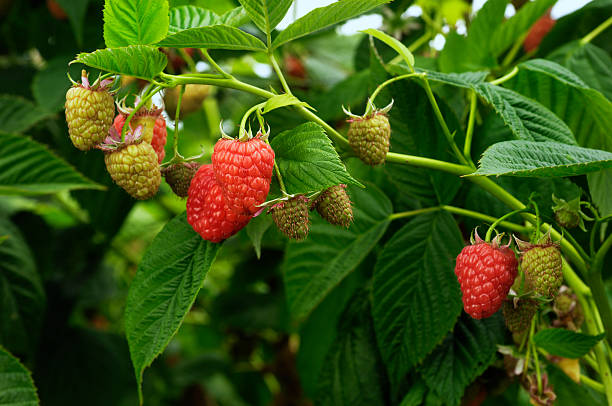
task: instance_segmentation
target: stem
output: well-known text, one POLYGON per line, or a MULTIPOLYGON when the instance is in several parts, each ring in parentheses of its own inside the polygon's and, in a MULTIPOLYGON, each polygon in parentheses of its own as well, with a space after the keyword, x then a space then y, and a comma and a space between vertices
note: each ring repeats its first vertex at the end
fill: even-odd
POLYGON ((497 219, 492 223, 487 231, 485 238, 485 242, 490 242, 490 239, 493 231, 497 225, 507 218, 527 210, 528 209, 518 209, 520 210, 515 210, 509 213, 508 213, 497 219))
POLYGON ((519 50, 520 50, 523 43, 528 33, 524 33, 526 34, 520 36, 515 42, 510 50, 506 55, 501 65, 502 67, 506 67, 510 65, 514 59, 519 50))
POLYGON ((596 254, 595 247, 595 243, 597 231, 599 226, 599 222, 597 221, 593 224, 593 228, 591 230, 589 242, 589 249, 591 257, 594 257, 596 254))
POLYGON ((608 405, 612 406, 612 376, 609 365, 606 359, 604 350, 604 346, 602 342, 599 342, 594 349, 599 366, 600 370, 600 376, 602 380, 606 397, 608 401, 608 405))
POLYGON ((130 122, 134 115, 148 102, 151 97, 159 91, 163 87, 159 86, 155 86, 151 85, 147 90, 140 101, 137 105, 130 113, 126 119, 121 132, 121 140, 124 141, 126 132, 129 127, 130 122))
POLYGON ((611 25, 612 25, 612 16, 606 20, 594 29, 588 34, 580 40, 580 45, 584 45, 588 43, 594 39, 597 36, 611 25))
POLYGON ((605 394, 604 387, 602 383, 596 381, 585 375, 581 374, 580 377, 580 382, 583 383, 587 386, 596 391, 600 393, 605 394))
POLYGON ((595 255, 593 259, 592 265, 591 272, 601 274, 601 270, 602 270, 605 257, 608 252, 612 247, 612 234, 610 234, 604 241, 595 255))
POLYGON ((600 272, 595 272, 591 271, 586 274, 586 280, 591 290, 592 295, 602 320, 604 327, 608 343, 612 342, 612 314, 605 290, 600 272))
POLYGON ((288 195, 287 194, 284 183, 277 164, 276 159, 274 163, 274 168, 275 174, 279 183, 280 190, 282 191, 284 195, 288 195))
POLYGON ((582 247, 574 238, 569 231, 565 230, 567 231, 563 233, 563 237, 568 239, 577 250, 582 257, 585 261, 590 261, 590 256, 586 253, 582 247))
POLYGON ((465 165, 470 166, 469 162, 465 158, 458 148, 448 127, 443 117, 430 86, 427 77, 423 76, 423 81, 426 93, 432 106, 434 110, 435 115, 454 153, 460 162, 465 165))
MULTIPOLYGON (((439 207, 443 208, 442 209, 451 213, 481 220, 488 222, 495 222, 497 219, 494 217, 481 213, 461 208, 445 205, 439 207)), ((501 221, 499 225, 510 230, 521 233, 526 234, 530 231, 530 227, 519 225, 511 222, 505 221, 501 221)))
POLYGON ((388 216, 388 218, 390 221, 399 219, 406 218, 422 214, 424 214, 441 210, 442 208, 438 206, 434 207, 432 207, 420 209, 409 211, 394 213, 388 216))
POLYGON ((541 374, 538 355, 537 353, 537 349, 533 341, 533 337, 535 329, 536 317, 533 317, 530 330, 529 337, 529 343, 533 348, 533 355, 536 372, 537 385, 538 389, 538 394, 542 394, 542 385, 541 374))
POLYGON ((303 117, 311 121, 315 122, 319 124, 325 129, 327 133, 334 142, 340 147, 345 149, 349 147, 349 143, 348 140, 326 122, 320 118, 315 114, 307 108, 303 106, 295 106, 297 112, 303 117))
POLYGON ((477 97, 476 92, 472 89, 470 100, 470 110, 468 122, 464 147, 464 155, 467 160, 472 164, 470 166, 476 167, 474 166, 471 156, 471 147, 472 141, 475 122, 477 102, 477 97))
POLYGON ((184 48, 178 48, 178 51, 181 56, 185 61, 188 66, 190 71, 193 72, 197 72, 195 64, 193 58, 186 52, 184 48))
POLYGON ((242 131, 245 130, 246 132, 246 122, 251 114, 258 109, 263 107, 264 103, 260 103, 253 106, 244 114, 242 119, 241 122, 239 132, 239 137, 242 137, 242 131))
POLYGON ((232 78, 232 75, 229 74, 223 70, 209 54, 207 49, 200 49, 202 55, 213 68, 220 74, 225 78, 232 78))
POLYGON ((385 87, 393 82, 408 78, 418 76, 422 77, 425 75, 422 73, 410 73, 391 78, 384 82, 379 85, 375 90, 370 97, 370 100, 373 104, 376 97, 380 92, 385 87))
POLYGON ((283 88, 287 94, 291 95, 292 93, 288 84, 287 83, 285 78, 274 56, 272 51, 271 50, 268 54, 269 59, 271 64, 279 79, 283 88))
MULTIPOLYGON (((417 156, 388 152, 386 161, 392 163, 408 164, 409 165, 442 171, 459 176, 468 175, 474 171, 469 166, 456 164, 434 159, 417 156)), ((467 179, 471 179, 471 177, 467 179)))
POLYGON ((175 124, 174 133, 173 147, 174 153, 174 158, 180 156, 178 152, 179 125, 181 104, 183 95, 185 91, 186 85, 182 85, 177 99, 177 103, 175 115, 175 119, 174 126, 175 124))
POLYGON ((516 65, 510 72, 503 76, 499 78, 489 82, 490 84, 494 85, 498 85, 503 83, 509 80, 513 77, 519 72, 519 69, 516 65))

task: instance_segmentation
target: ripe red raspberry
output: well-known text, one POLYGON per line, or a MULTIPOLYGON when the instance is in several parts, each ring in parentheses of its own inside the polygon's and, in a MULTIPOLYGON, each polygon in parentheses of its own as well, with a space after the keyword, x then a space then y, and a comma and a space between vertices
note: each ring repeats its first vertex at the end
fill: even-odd
POLYGON ((322 217, 331 224, 345 227, 349 227, 353 219, 353 213, 350 199, 345 189, 347 185, 341 184, 329 188, 322 192, 312 205, 322 217))
POLYGON ((517 274, 517 262, 514 252, 507 246, 499 246, 498 237, 491 243, 484 242, 476 234, 476 240, 474 244, 465 247, 458 256, 456 260, 455 272, 461 287, 464 310, 471 316, 476 319, 489 317, 499 310, 511 287, 517 274))
POLYGON ((538 48, 541 42, 546 35, 551 31, 555 24, 557 20, 552 19, 550 15, 550 9, 547 14, 543 15, 540 19, 538 19, 530 29, 524 41, 523 46, 525 52, 530 52, 538 48))
MULTIPOLYGON (((162 162, 165 156, 165 147, 167 135, 165 119, 160 114, 155 121, 151 139, 150 142, 158 157, 158 163, 162 162)), ((118 114, 115 118, 113 124, 116 130, 120 133, 126 120, 127 116, 123 114, 118 114)), ((135 120, 130 124, 133 128, 137 126, 137 120, 135 120)))
POLYGON ((262 138, 262 134, 258 133, 255 137, 244 141, 222 138, 218 140, 214 147, 214 151, 212 155, 212 162, 217 181, 221 187, 228 206, 232 210, 239 214, 254 214, 260 209, 257 205, 264 203, 269 192, 274 162, 274 151, 262 138))
POLYGON ((162 169, 162 174, 173 191, 176 195, 183 198, 188 196, 188 191, 192 180, 201 165, 196 162, 180 162, 182 163, 172 164, 162 169))
POLYGON ((357 116, 346 110, 345 111, 349 116, 349 129, 347 135, 349 143, 353 150, 356 156, 360 158, 363 162, 369 165, 374 166, 384 163, 390 146, 390 136, 391 130, 387 114, 393 103, 381 110, 372 109, 373 111, 363 116, 357 116))
POLYGON ((123 143, 119 134, 113 127, 104 143, 99 148, 105 151, 105 163, 108 172, 117 185, 121 187, 133 197, 140 200, 149 199, 157 193, 161 182, 161 174, 156 154, 151 145, 143 141, 141 137, 141 126, 134 131, 129 131, 126 135, 123 143))
POLYGON ((200 234, 204 240, 216 243, 228 238, 236 233, 250 222, 251 216, 238 214, 229 209, 223 196, 221 188, 216 181, 212 164, 200 166, 191 182, 189 189, 187 203, 187 220, 194 230, 200 234))
POLYGON ((276 204, 270 208, 268 212, 270 213, 275 223, 281 232, 291 239, 302 240, 307 237, 309 230, 309 221, 308 198, 302 195, 300 195, 276 204))
POLYGON ((562 267, 562 256, 557 243, 552 242, 550 235, 547 234, 535 245, 516 239, 517 243, 521 252, 520 259, 521 268, 525 274, 525 279, 528 287, 536 292, 536 293, 549 298, 553 298, 557 295, 563 280, 562 267))
POLYGON ((82 71, 82 84, 75 84, 66 92, 65 112, 70 138, 75 147, 83 151, 91 149, 103 142, 107 136, 113 120, 114 112, 114 100, 112 96, 108 91, 108 87, 112 81, 105 80, 100 82, 96 81, 90 87, 86 71, 82 71))

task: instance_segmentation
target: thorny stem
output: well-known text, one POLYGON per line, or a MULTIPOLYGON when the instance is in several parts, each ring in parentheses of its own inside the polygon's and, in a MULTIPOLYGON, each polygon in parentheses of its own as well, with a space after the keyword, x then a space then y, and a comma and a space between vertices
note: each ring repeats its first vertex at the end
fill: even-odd
POLYGON ((494 85, 498 85, 503 83, 509 80, 515 76, 519 71, 519 69, 516 65, 510 72, 503 76, 499 78, 489 82, 490 84, 494 85))
POLYGON ((476 92, 472 89, 470 99, 470 109, 468 123, 466 131, 466 135, 464 147, 464 155, 466 159, 470 162, 471 166, 475 167, 472 160, 471 155, 471 147, 474 129, 476 114, 477 101, 477 97, 476 92))
POLYGON ((612 16, 606 20, 594 29, 588 34, 580 40, 580 44, 583 45, 587 44, 591 41, 611 25, 612 25, 612 16))
POLYGON ((276 60, 272 51, 268 52, 268 57, 272 66, 278 77, 285 92, 290 95, 292 94, 291 90, 276 60))
POLYGON ((463 155, 458 148, 448 127, 443 117, 430 86, 427 78, 424 74, 422 77, 424 85, 425 90, 427 94, 429 100, 432 106, 436 117, 443 131, 445 136, 458 160, 463 164, 470 167, 469 163, 463 155))

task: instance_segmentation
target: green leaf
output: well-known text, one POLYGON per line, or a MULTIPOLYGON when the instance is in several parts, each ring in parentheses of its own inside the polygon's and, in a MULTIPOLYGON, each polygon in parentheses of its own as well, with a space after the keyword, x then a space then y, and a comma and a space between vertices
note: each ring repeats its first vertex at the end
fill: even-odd
POLYGON ((604 94, 608 100, 612 100, 612 57, 604 50, 592 44, 588 43, 577 47, 574 51, 570 53, 569 58, 565 61, 564 65, 582 78, 588 85, 604 94))
POLYGON ((534 342, 537 346, 554 355, 567 358, 579 358, 587 354, 605 335, 604 333, 595 336, 578 333, 569 330, 558 328, 550 328, 542 330, 535 334, 534 338, 534 342))
POLYGON ((374 37, 380 40, 395 50, 404 60, 407 64, 409 68, 414 69, 414 57, 410 50, 402 43, 398 40, 396 38, 392 37, 385 33, 375 29, 367 29, 362 31, 361 31, 374 37))
POLYGON ((260 40, 254 36, 234 27, 220 24, 204 27, 186 29, 170 35, 158 43, 159 46, 175 48, 184 48, 188 47, 199 48, 236 50, 265 51, 266 45, 260 40))
POLYGON ((251 19, 260 30, 267 34, 270 34, 274 28, 278 25, 285 15, 293 2, 293 0, 239 0, 242 5, 251 19))
POLYGON ((168 34, 174 34, 183 30, 221 24, 232 26, 239 26, 246 14, 242 7, 238 7, 220 16, 210 10, 195 6, 187 5, 170 9, 170 18, 168 34))
POLYGON ((453 271, 454 260, 463 247, 463 238, 452 216, 444 211, 416 217, 399 230, 395 234, 386 244, 378 259, 374 272, 372 296, 373 300, 372 313, 380 350, 392 381, 398 382, 415 365, 425 358, 445 336, 454 324, 462 308, 459 285, 453 271))
POLYGON ((151 46, 134 45, 129 47, 100 49, 90 53, 82 53, 78 54, 74 62, 82 63, 88 66, 109 72, 132 76, 146 80, 150 80, 154 78, 163 71, 167 64, 167 56, 157 49, 151 46))
POLYGON ((498 57, 524 35, 528 32, 529 28, 551 7, 555 4, 557 0, 537 0, 525 4, 520 8, 516 14, 502 24, 494 33, 489 43, 490 49, 495 57, 498 57))
POLYGON ((57 2, 65 12, 68 17, 78 43, 82 46, 83 38, 83 25, 90 0, 56 0, 57 2))
POLYGON ((157 235, 145 253, 129 290, 125 312, 125 328, 131 356, 139 388, 139 395, 144 370, 163 351, 177 331, 195 299, 215 258, 220 245, 205 241, 192 229, 183 213, 167 223, 163 230, 157 235))
POLYGON ((86 178, 67 163, 49 151, 42 145, 24 136, 4 133, 0 132, 0 194, 21 194, 32 195, 54 193, 65 190, 84 189, 104 189, 103 187, 86 178))
POLYGON ((311 218, 311 228, 308 239, 303 242, 292 242, 288 245, 283 266, 283 271, 288 305, 293 318, 300 321, 304 318, 350 273, 359 265, 383 235, 389 223, 388 217, 392 210, 391 204, 387 197, 373 185, 368 185, 367 189, 350 186, 347 189, 353 203, 354 215, 354 222, 347 230, 332 225, 317 217, 311 218))
POLYGON ((557 397, 554 404, 556 406, 574 406, 579 405, 604 406, 608 403, 605 398, 603 393, 598 393, 588 389, 583 383, 577 383, 570 378, 562 369, 553 364, 547 364, 546 369, 548 376, 550 385, 552 386, 557 397))
POLYGON ((367 289, 358 292, 350 301, 343 313, 337 327, 338 334, 327 354, 319 379, 316 404, 324 406, 358 406, 385 405, 388 391, 384 367, 377 346, 370 311, 370 303, 367 289))
POLYGON ((314 10, 292 23, 275 38, 272 44, 272 48, 276 48, 285 43, 341 22, 355 17, 383 4, 387 3, 390 0, 340 0, 327 6, 314 9, 314 10))
POLYGON ((167 0, 151 0, 147 1, 133 0, 106 0, 104 10, 104 38, 106 46, 110 48, 123 47, 133 45, 148 45, 153 44, 162 39, 167 34, 169 26, 169 6, 167 0))
POLYGON ((251 220, 246 227, 246 231, 248 236, 252 243, 258 259, 262 258, 261 257, 261 243, 263 236, 272 224, 273 222, 271 216, 263 215, 259 215, 251 220))
POLYGON ((11 132, 22 132, 28 129, 36 123, 45 118, 50 114, 30 101, 19 96, 4 94, 0 96, 0 131, 11 132))
POLYGON ((4 405, 35 406, 39 405, 39 401, 34 384, 31 377, 31 373, 12 355, 0 346, 0 405, 4 405))
POLYGON ((420 370, 422 376, 429 388, 437 394, 448 405, 459 405, 463 394, 466 387, 485 371, 496 358, 497 344, 503 342, 505 334, 505 327, 501 317, 496 316, 481 320, 476 320, 464 314, 459 320, 452 331, 438 348, 426 358, 420 370))
POLYGON ((607 216, 612 215, 612 200, 609 196, 609 191, 612 190, 612 169, 606 169, 601 171, 587 174, 587 179, 591 196, 599 212, 600 216, 607 216))
POLYGON ((518 139, 533 141, 554 141, 569 144, 576 144, 573 134, 566 124, 558 117, 541 104, 518 93, 511 90, 487 83, 475 85, 475 89, 481 97, 491 104, 497 113, 504 121, 518 139))
POLYGON ((66 72, 70 59, 66 57, 58 57, 47 62, 45 68, 36 74, 32 82, 32 91, 34 98, 41 109, 49 113, 56 113, 64 108, 65 98, 66 93, 71 85, 70 81, 67 79, 66 72))
POLYGON ((338 184, 347 184, 362 185, 350 176, 321 126, 315 123, 307 122, 293 129, 282 132, 273 138, 270 143, 275 152, 276 162, 282 175, 288 193, 292 194, 313 192, 325 189, 338 184))
POLYGON ((303 106, 313 109, 305 102, 301 101, 296 97, 290 94, 285 93, 273 96, 265 102, 262 113, 265 114, 275 109, 276 109, 288 106, 303 106))
POLYGON ((0 219, 0 235, 9 237, 0 246, 0 344, 16 353, 23 354, 31 354, 35 351, 45 306, 45 294, 40 276, 37 271, 33 254, 17 228, 8 219, 0 219))
POLYGON ((606 151, 584 148, 560 143, 521 141, 517 140, 500 142, 493 145, 485 151, 479 163, 479 168, 473 175, 504 175, 530 177, 575 176, 608 168, 612 168, 612 153, 606 151))

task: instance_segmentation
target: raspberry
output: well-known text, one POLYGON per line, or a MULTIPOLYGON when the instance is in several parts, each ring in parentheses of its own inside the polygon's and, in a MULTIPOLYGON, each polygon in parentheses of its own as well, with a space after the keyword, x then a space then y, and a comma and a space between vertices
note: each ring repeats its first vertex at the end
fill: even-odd
POLYGON ((141 127, 127 133, 124 142, 121 142, 120 136, 113 126, 105 142, 100 148, 105 150, 105 162, 107 170, 115 183, 136 199, 143 200, 153 197, 158 191, 161 181, 161 174, 156 154, 151 145, 143 141, 141 137, 141 127))
MULTIPOLYGON (((181 102, 181 109, 179 118, 182 119, 183 117, 201 109, 203 101, 207 96, 210 90, 209 85, 193 84, 187 84, 181 102)), ((174 87, 166 90, 164 97, 164 103, 169 117, 174 120, 176 116, 176 112, 179 92, 180 92, 180 87, 174 87)))
POLYGON ((556 20, 552 19, 549 12, 536 21, 530 29, 524 41, 523 46, 525 52, 530 52, 538 48, 542 40, 550 31, 554 27, 556 20))
POLYGON ((347 185, 341 184, 329 188, 322 192, 312 205, 322 217, 331 224, 345 227, 349 227, 353 219, 353 213, 350 199, 345 189, 347 185))
POLYGON ((196 162, 181 162, 183 163, 172 164, 162 169, 162 173, 168 183, 175 194, 180 197, 187 197, 191 181, 198 170, 200 166, 200 164, 196 162))
POLYGON ((505 300, 503 304, 502 310, 508 329, 513 333, 520 333, 526 331, 529 327, 532 319, 538 308, 538 302, 532 299, 522 299, 517 301, 516 306, 513 300, 505 300))
POLYGON ((499 246, 497 237, 492 244, 484 242, 476 235, 475 244, 464 247, 456 260, 455 273, 461 286, 462 296, 465 311, 471 316, 476 319, 489 317, 499 310, 511 287, 517 274, 517 261, 513 251, 507 246, 499 246))
POLYGON ((556 221, 559 225, 565 228, 571 229, 579 226, 584 231, 586 231, 583 218, 590 220, 592 220, 583 214, 580 209, 580 197, 570 200, 569 202, 561 198, 558 198, 553 194, 552 199, 555 204, 552 208, 553 209, 556 221))
POLYGON ((556 298, 553 305, 553 309, 556 314, 558 319, 553 322, 553 326, 566 328, 575 331, 579 329, 584 321, 584 313, 580 304, 577 299, 576 295, 571 292, 567 287, 561 287, 560 292, 556 298))
POLYGON ((106 80, 99 82, 97 81, 90 87, 87 74, 84 70, 82 73, 82 84, 74 84, 66 93, 65 112, 70 138, 75 147, 83 151, 91 149, 101 143, 107 136, 113 120, 114 112, 114 100, 107 88, 111 82, 106 80))
POLYGON ((238 214, 229 209, 223 196, 221 188, 216 181, 212 164, 200 166, 191 182, 188 193, 187 206, 187 220, 194 230, 201 235, 203 239, 216 243, 228 238, 236 233, 244 227, 249 221, 251 216, 238 214))
POLYGON ((256 206, 264 203, 269 192, 274 162, 274 152, 270 146, 261 139, 261 132, 255 137, 244 141, 222 138, 218 140, 214 147, 214 151, 212 155, 212 162, 217 181, 222 188, 228 207, 239 214, 255 214, 260 208, 256 206))
MULTIPOLYGON (((155 121, 150 143, 158 156, 158 163, 162 162, 165 155, 165 148, 167 133, 165 119, 160 114, 155 121)), ((124 124, 128 116, 124 114, 118 114, 114 120, 113 125, 118 132, 121 133, 124 124)), ((133 120, 130 127, 137 127, 137 124, 133 123, 137 120, 133 120)))
POLYGON ((276 204, 270 208, 268 212, 270 213, 275 223, 281 232, 291 239, 302 240, 306 238, 309 231, 309 219, 308 200, 304 195, 300 195, 276 204))
POLYGON ((387 154, 389 150, 391 128, 386 114, 382 112, 375 112, 370 115, 363 117, 354 117, 349 120, 350 124, 347 136, 349 143, 357 157, 358 157, 365 163, 372 166, 378 165, 384 163, 387 154))
POLYGON ((557 244, 551 242, 550 235, 546 235, 538 244, 534 245, 521 241, 517 239, 517 243, 521 251, 520 262, 523 271, 525 275, 527 286, 538 294, 551 298, 556 296, 563 280, 562 269, 562 257, 557 244))

